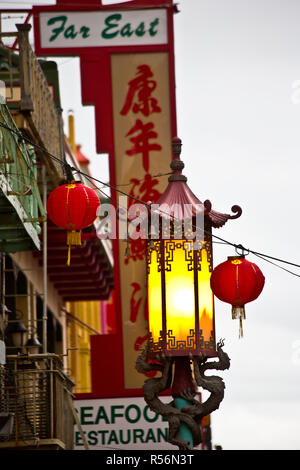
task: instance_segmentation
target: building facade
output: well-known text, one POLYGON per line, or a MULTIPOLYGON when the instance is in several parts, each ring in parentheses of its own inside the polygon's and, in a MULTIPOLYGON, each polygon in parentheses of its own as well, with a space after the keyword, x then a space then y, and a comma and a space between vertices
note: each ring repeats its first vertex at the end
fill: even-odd
MULTIPOLYGON (((0 103, 0 258, 1 262, 0 333, 0 448, 55 449, 73 449, 73 425, 76 414, 73 403, 74 392, 83 370, 86 374, 83 379, 84 387, 90 387, 87 369, 89 344, 89 334, 101 333, 100 316, 100 303, 110 298, 113 286, 112 261, 109 245, 105 245, 97 236, 97 222, 82 232, 82 245, 72 250, 72 261, 70 266, 66 265, 67 254, 66 233, 47 218, 46 208, 47 198, 51 191, 66 181, 66 162, 80 169, 79 164, 64 133, 61 115, 58 73, 55 61, 38 61, 29 43, 30 24, 17 25, 17 30, 12 32, 1 32, 0 61, 0 78, 5 94, 0 103), (4 43, 9 38, 14 44, 9 46, 4 43)), ((82 175, 75 178, 85 183, 82 175)))

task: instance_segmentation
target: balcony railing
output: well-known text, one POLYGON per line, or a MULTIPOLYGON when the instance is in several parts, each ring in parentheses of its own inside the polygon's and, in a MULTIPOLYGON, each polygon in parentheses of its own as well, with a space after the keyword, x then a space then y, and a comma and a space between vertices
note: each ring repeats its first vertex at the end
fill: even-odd
MULTIPOLYGON (((8 69, 0 72, 0 79, 4 81, 7 89, 7 103, 11 106, 13 111, 20 111, 25 117, 28 122, 28 126, 38 143, 50 153, 61 159, 63 158, 63 128, 61 114, 61 110, 56 107, 53 94, 42 69, 29 43, 29 32, 31 28, 31 24, 16 24, 18 32, 0 33, 0 39, 7 37, 16 37, 19 45, 19 54, 18 58, 9 48, 4 49, 7 56, 7 67, 8 69)), ((62 173, 62 166, 56 161, 51 161, 47 158, 48 166, 52 166, 60 176, 62 173)))
POLYGON ((37 182, 36 156, 33 148, 19 138, 19 132, 5 104, 0 104, 0 213, 1 217, 0 232, 0 247, 1 251, 17 251, 30 249, 34 246, 39 249, 40 243, 38 236, 41 230, 39 222, 43 220, 45 216, 45 210, 41 199, 37 182))
POLYGON ((74 415, 72 407, 72 391, 74 384, 62 371, 62 363, 60 357, 54 354, 41 354, 37 355, 30 355, 8 356, 6 367, 0 370, 0 449, 22 447, 28 448, 53 449, 57 450, 62 449, 71 450, 73 446, 73 423, 74 415), (11 421, 4 426, 5 417, 11 421))

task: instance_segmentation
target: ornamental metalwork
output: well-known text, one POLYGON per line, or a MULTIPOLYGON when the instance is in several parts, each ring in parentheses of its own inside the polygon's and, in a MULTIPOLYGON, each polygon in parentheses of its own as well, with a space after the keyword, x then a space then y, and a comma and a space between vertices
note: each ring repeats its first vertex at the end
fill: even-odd
POLYGON ((224 342, 221 338, 217 345, 217 349, 218 361, 209 362, 202 354, 197 356, 195 355, 191 357, 193 363, 194 377, 198 387, 201 387, 210 393, 209 398, 201 404, 195 397, 196 393, 190 390, 182 390, 181 397, 189 402, 189 406, 185 406, 180 410, 175 407, 174 400, 167 404, 163 403, 158 396, 162 391, 169 389, 172 384, 172 366, 175 360, 171 357, 162 356, 158 362, 150 364, 147 360, 147 351, 145 348, 136 361, 136 367, 139 372, 146 373, 157 371, 161 372, 161 377, 146 379, 143 387, 144 397, 151 410, 165 417, 169 424, 168 442, 177 446, 181 450, 191 450, 190 442, 184 440, 180 434, 180 425, 185 424, 191 431, 193 438, 193 445, 196 446, 200 444, 202 440, 201 429, 200 424, 203 417, 208 415, 219 408, 220 404, 224 397, 224 393, 225 385, 222 378, 217 376, 206 376, 204 371, 213 369, 220 370, 230 369, 230 359, 225 351, 223 351, 224 342))
POLYGON ((167 329, 165 336, 161 330, 157 343, 153 339, 151 332, 149 332, 148 345, 148 353, 156 354, 159 356, 163 351, 166 355, 169 352, 183 351, 192 352, 196 353, 197 349, 208 352, 209 351, 214 352, 215 350, 214 332, 211 329, 209 340, 204 339, 203 331, 201 328, 197 335, 194 329, 189 329, 189 335, 187 335, 186 340, 177 340, 171 329, 167 329))

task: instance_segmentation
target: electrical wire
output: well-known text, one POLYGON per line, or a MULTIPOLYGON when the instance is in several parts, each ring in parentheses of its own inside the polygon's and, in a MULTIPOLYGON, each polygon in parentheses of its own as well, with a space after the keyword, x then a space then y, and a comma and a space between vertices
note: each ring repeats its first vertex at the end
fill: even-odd
MULTIPOLYGON (((120 184, 116 185, 117 189, 119 187, 124 187, 132 185, 134 183, 140 183, 144 181, 145 181, 145 177, 141 179, 138 179, 134 178, 134 181, 130 180, 132 181, 128 183, 120 184)), ((145 176, 149 176, 152 178, 156 178, 166 176, 173 174, 173 172, 168 172, 166 173, 159 173, 155 175, 148 174, 145 176)), ((97 189, 101 190, 103 188, 108 186, 108 183, 106 183, 101 187, 97 189)))
MULTIPOLYGON (((168 172, 166 173, 159 173, 155 175, 146 175, 148 176, 152 176, 150 177, 155 178, 170 175, 174 173, 172 172, 168 172)), ((120 184, 116 185, 116 187, 123 187, 132 185, 133 182, 131 181, 130 183, 120 184)), ((135 179, 136 182, 139 183, 145 180, 144 178, 140 179, 135 179)))
MULTIPOLYGON (((293 272, 271 261, 263 256, 260 255, 254 252, 252 252, 254 255, 263 260, 270 263, 271 264, 293 275, 297 277, 300 277, 300 275, 293 272)), ((288 263, 287 262, 283 260, 280 260, 281 262, 286 263, 288 263)), ((289 263, 287 264, 292 264, 294 263, 289 263)), ((297 266, 296 264, 295 266, 297 266)))
MULTIPOLYGON (((278 267, 295 276, 300 277, 299 275, 280 266, 270 261, 268 258, 300 268, 300 265, 284 260, 277 258, 261 253, 249 249, 245 249, 242 244, 235 244, 221 238, 213 234, 212 233, 212 237, 219 239, 221 241, 213 241, 213 243, 217 243, 222 244, 234 246, 233 247, 237 250, 247 251, 245 252, 251 253, 260 258, 278 267)), ((113 198, 108 195, 101 190, 102 193, 109 199, 113 202, 113 198)), ((143 202, 144 201, 137 200, 141 203, 147 206, 151 209, 151 205, 143 202)), ((96 179, 88 175, 88 179, 95 181, 96 179)), ((192 224, 193 229, 194 228, 198 229, 200 228, 192 224)), ((209 233, 203 229, 199 229, 206 233, 209 233)), ((128 198, 133 196, 127 194, 128 198)), ((171 215, 175 221, 177 219, 171 215)), ((110 186, 108 183, 107 185, 109 188, 110 186)), ((96 189, 100 190, 97 186, 96 189)), ((163 213, 165 211, 159 211, 163 213)), ((125 195, 126 193, 121 192, 125 195)), ((170 214, 164 213, 168 215, 170 214)))
MULTIPOLYGON (((86 178, 92 182, 97 182, 110 189, 136 201, 137 202, 144 205, 152 211, 151 204, 145 202, 134 196, 127 193, 108 183, 106 183, 73 167, 48 151, 40 145, 34 142, 26 136, 22 134, 18 131, 9 127, 9 126, 0 121, 0 126, 17 135, 19 139, 21 139, 32 145, 64 167, 68 167, 73 172, 75 172, 86 178)), ((269 260, 273 260, 300 268, 300 265, 292 262, 258 252, 245 247, 241 244, 236 244, 214 234, 211 234, 213 238, 218 240, 223 243, 233 247, 237 250, 244 252, 250 253, 288 272, 293 275, 300 277, 299 275, 280 266, 269 260)), ((174 221, 179 220, 174 216, 158 208, 156 208, 160 213, 172 218, 174 221)), ((203 233, 210 234, 210 232, 193 224, 190 225, 197 230, 201 230, 203 233)), ((104 193, 101 188, 96 188, 104 194, 109 199, 113 202, 113 198, 104 193)))
MULTIPOLYGON (((279 265, 273 262, 266 258, 270 258, 278 261, 281 262, 292 265, 296 267, 300 267, 300 265, 283 260, 281 260, 277 258, 250 250, 246 249, 248 250, 245 251, 250 252, 261 259, 262 259, 279 268, 295 276, 300 277, 300 275, 297 274, 279 265)), ((213 241, 213 243, 219 244, 228 245, 228 241, 213 241)), ((237 249, 245 250, 245 248, 241 245, 235 245, 233 246, 237 249)), ((113 201, 113 199, 102 191, 102 192, 106 197, 112 201, 113 201)), ((214 234, 211 235, 214 237, 214 234)), ((93 179, 92 176, 91 179, 93 179)), ((100 188, 95 188, 98 189, 100 188)))

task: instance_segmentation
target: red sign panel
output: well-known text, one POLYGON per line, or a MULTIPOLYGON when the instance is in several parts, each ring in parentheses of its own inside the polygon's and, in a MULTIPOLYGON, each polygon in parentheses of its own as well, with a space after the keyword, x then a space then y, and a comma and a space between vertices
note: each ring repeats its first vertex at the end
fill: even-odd
MULTIPOLYGON (((176 134, 173 23, 174 6, 169 1, 145 0, 105 6, 89 2, 89 8, 65 1, 52 7, 33 7, 36 55, 80 55, 82 103, 95 106, 96 148, 98 153, 109 153, 110 183, 114 188, 126 184, 125 192, 145 202, 155 202, 165 189, 167 183, 166 178, 159 178, 155 175, 168 172, 171 159, 171 140, 176 134)), ((135 361, 147 338, 146 295, 145 240, 137 237, 130 242, 130 256, 124 257, 126 243, 117 237, 113 241, 115 290, 114 297, 116 317, 116 334, 91 336, 92 374, 92 393, 87 395, 94 398, 142 395, 141 387, 146 377, 135 371, 135 361)), ((127 205, 129 211, 135 201, 124 198, 121 203, 127 205)), ((118 194, 112 191, 113 204, 118 205, 118 194)))

